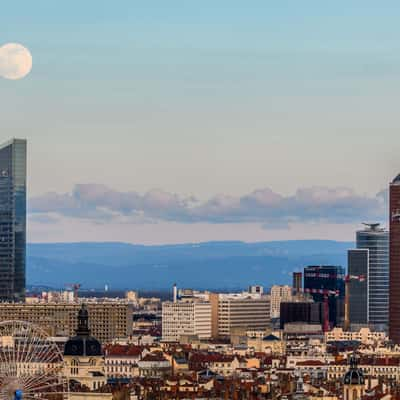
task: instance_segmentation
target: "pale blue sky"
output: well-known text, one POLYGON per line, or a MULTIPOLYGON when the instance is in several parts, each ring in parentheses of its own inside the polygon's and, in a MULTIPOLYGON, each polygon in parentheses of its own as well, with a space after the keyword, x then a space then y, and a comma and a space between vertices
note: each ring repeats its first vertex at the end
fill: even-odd
MULTIPOLYGON (((79 204, 49 207, 52 214, 40 203, 30 222, 30 240, 123 240, 131 242, 159 243, 191 240, 226 239, 256 240, 309 237, 352 238, 354 228, 362 218, 365 199, 365 219, 384 217, 384 207, 375 211, 375 196, 400 169, 400 142, 398 105, 400 100, 400 3, 393 1, 301 1, 145 1, 25 1, 3 3, 0 15, 0 43, 17 42, 29 48, 33 57, 33 69, 28 77, 19 81, 0 80, 1 133, 4 140, 12 136, 29 139, 29 196, 48 205, 45 192, 71 193, 77 184, 101 184, 110 188, 106 195, 114 198, 131 191, 145 197, 127 212, 97 197, 95 201, 79 198, 79 204), (261 213, 252 213, 241 205, 250 193, 266 187, 285 198, 290 207, 271 216, 269 198, 261 213), (309 215, 307 210, 315 206, 315 189, 311 200, 295 194, 297 189, 325 186, 350 206, 332 204, 318 191, 318 202, 324 201, 323 211, 334 216, 309 215), (154 188, 179 195, 181 208, 171 213, 169 197, 157 197, 159 206, 167 211, 160 215, 148 210, 145 193, 154 188), (114 219, 82 218, 82 211, 95 210, 110 206, 114 219), (194 218, 189 196, 198 198, 194 218), (353 195, 335 188, 342 186, 355 190, 353 195), (219 194, 217 210, 213 203, 219 194), (362 205, 354 211, 354 203, 362 205)), ((79 191, 73 193, 52 201, 70 201, 79 191)))

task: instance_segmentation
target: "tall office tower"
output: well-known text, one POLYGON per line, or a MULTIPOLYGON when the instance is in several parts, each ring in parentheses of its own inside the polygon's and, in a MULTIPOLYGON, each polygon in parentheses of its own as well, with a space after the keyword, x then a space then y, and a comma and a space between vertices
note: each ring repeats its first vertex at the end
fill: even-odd
POLYGON ((304 291, 310 293, 314 301, 323 303, 326 295, 328 299, 329 311, 329 321, 332 326, 338 325, 341 321, 343 317, 343 310, 345 289, 344 284, 344 268, 341 266, 309 266, 304 268, 304 291), (337 291, 337 295, 333 294, 337 291))
POLYGON ((293 272, 293 286, 292 284, 293 290, 293 294, 296 295, 302 292, 303 284, 302 279, 303 281, 303 277, 302 272, 293 272))
POLYGON ((348 272, 349 276, 364 276, 365 280, 361 281, 356 279, 349 280, 349 322, 352 324, 368 324, 368 312, 369 308, 368 303, 368 281, 369 259, 369 249, 350 249, 348 252, 348 272))
POLYGON ((26 150, 27 144, 26 140, 18 139, 13 139, 8 142, 0 146, 0 301, 23 301, 25 297, 25 266, 26 244, 26 150))
MULTIPOLYGON (((368 281, 367 299, 368 307, 368 323, 373 325, 375 329, 379 330, 387 328, 388 321, 389 301, 389 232, 381 227, 379 223, 367 224, 365 229, 357 231, 356 236, 356 248, 368 250, 368 260, 366 277, 368 281)), ((352 288, 356 287, 360 288, 365 286, 365 282, 358 282, 355 278, 350 281, 350 294, 352 288)), ((353 269, 349 264, 349 275, 362 275, 355 273, 351 273, 353 269)))
POLYGON ((400 344, 400 173, 392 182, 390 185, 390 207, 390 253, 389 260, 390 264, 389 285, 389 338, 396 344, 400 344))

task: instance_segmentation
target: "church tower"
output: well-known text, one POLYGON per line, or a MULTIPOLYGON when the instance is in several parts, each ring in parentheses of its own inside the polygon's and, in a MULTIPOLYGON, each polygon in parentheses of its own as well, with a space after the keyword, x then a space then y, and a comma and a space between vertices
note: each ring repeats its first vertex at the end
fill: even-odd
POLYGON ((343 394, 343 400, 360 400, 364 394, 365 390, 365 379, 362 370, 358 368, 358 362, 357 358, 354 353, 350 358, 350 367, 344 377, 343 386, 344 393, 343 394))
POLYGON ((66 366, 66 375, 68 379, 69 385, 80 385, 86 387, 92 391, 97 389, 106 384, 106 379, 104 371, 104 358, 101 345, 97 339, 90 335, 89 320, 88 312, 84 303, 78 313, 78 322, 75 336, 69 339, 66 343, 64 349, 64 358, 66 366))

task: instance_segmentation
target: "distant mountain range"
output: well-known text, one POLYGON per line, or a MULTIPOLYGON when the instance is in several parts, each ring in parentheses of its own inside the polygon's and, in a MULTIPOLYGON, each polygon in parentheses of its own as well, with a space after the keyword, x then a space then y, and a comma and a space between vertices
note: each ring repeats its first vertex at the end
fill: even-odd
POLYGON ((346 266, 347 249, 354 247, 354 243, 319 240, 300 240, 298 241, 281 241, 250 243, 228 241, 224 242, 210 242, 195 244, 148 246, 114 242, 99 243, 95 242, 27 244, 27 283, 31 285, 44 285, 61 288, 67 283, 80 282, 83 288, 101 288, 106 284, 112 289, 167 289, 175 282, 181 287, 220 289, 238 289, 253 284, 261 284, 268 287, 274 284, 291 283, 291 273, 296 270, 301 270, 304 266, 326 264, 346 266))

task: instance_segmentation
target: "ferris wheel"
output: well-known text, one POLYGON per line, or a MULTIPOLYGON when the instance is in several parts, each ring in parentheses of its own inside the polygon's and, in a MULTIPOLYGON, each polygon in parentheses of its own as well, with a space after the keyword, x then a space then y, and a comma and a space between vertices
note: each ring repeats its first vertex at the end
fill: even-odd
POLYGON ((68 388, 67 381, 64 376, 64 368, 63 355, 56 343, 52 341, 44 331, 33 324, 21 321, 5 321, 0 323, 0 400, 68 400, 68 388))

